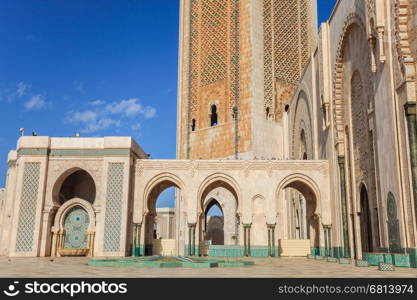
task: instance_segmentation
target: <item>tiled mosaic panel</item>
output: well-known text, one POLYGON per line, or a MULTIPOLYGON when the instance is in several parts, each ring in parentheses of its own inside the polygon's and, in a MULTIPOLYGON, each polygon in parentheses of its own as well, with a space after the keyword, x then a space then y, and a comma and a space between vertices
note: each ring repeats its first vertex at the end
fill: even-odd
POLYGON ((79 207, 74 207, 67 215, 65 218, 64 225, 65 233, 64 248, 75 249, 83 249, 87 248, 87 232, 89 224, 89 217, 87 212, 83 208, 79 207))
POLYGON ((365 260, 356 260, 355 262, 355 266, 358 267, 368 267, 369 265, 367 261, 365 260))
POLYGON ((35 223, 37 203, 38 195, 41 163, 25 163, 24 166, 23 181, 19 212, 19 216, 16 243, 16 252, 31 252, 33 249, 33 243, 35 223))
POLYGON ((121 221, 122 215, 123 180, 124 174, 124 163, 109 163, 107 179, 106 206, 105 220, 104 237, 104 252, 115 252, 120 251, 121 221))
POLYGON ((380 262, 382 263, 379 264, 379 268, 377 268, 381 271, 394 271, 395 269, 394 265, 385 263, 380 262))

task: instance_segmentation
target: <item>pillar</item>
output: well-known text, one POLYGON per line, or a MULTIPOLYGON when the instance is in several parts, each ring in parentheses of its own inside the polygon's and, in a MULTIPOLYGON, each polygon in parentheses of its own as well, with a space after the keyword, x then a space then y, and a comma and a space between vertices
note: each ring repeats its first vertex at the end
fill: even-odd
POLYGON ((340 172, 340 186, 341 194, 342 216, 342 221, 343 239, 344 257, 350 257, 349 244, 348 221, 347 205, 346 192, 345 169, 345 157, 343 156, 339 156, 338 159, 339 168, 340 172))
POLYGON ((195 248, 195 235, 196 223, 188 223, 189 233, 188 251, 188 255, 190 256, 194 256, 196 255, 195 248))
POLYGON ((134 223, 133 226, 133 231, 132 256, 140 256, 142 255, 140 247, 141 227, 142 224, 140 223, 134 223))
POLYGON ((268 233, 268 256, 272 256, 271 245, 271 229, 269 225, 267 225, 268 233))
POLYGON ((275 224, 267 224, 268 232, 268 252, 269 256, 274 257, 275 255, 275 224))
POLYGON ((324 236, 325 240, 325 256, 332 256, 331 245, 331 226, 329 225, 323 225, 324 236))
POLYGON ((247 256, 247 236, 246 227, 247 226, 243 225, 244 231, 244 251, 243 255, 246 256, 247 256))
POLYGON ((250 232, 251 224, 243 224, 244 230, 244 256, 249 256, 251 255, 250 244, 250 232))
POLYGON ((405 107, 405 112, 407 121, 408 133, 408 139, 410 158, 411 169, 412 181, 412 189, 414 201, 415 216, 417 217, 417 129, 416 106, 416 102, 407 102, 404 107, 405 107))

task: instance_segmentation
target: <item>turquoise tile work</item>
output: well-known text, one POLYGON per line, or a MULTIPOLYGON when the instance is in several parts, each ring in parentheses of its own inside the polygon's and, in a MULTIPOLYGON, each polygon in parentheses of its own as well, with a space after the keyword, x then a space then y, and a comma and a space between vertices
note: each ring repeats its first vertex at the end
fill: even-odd
POLYGON ((340 258, 344 257, 343 252, 343 248, 341 247, 333 247, 331 250, 331 256, 333 257, 340 258))
POLYGON ((349 264, 351 263, 351 259, 349 258, 339 258, 338 260, 339 264, 349 264))
POLYGON ((251 246, 251 251, 250 256, 253 257, 261 258, 264 257, 269 257, 268 246, 251 246))
POLYGON ((381 262, 385 262, 385 255, 382 253, 365 253, 364 251, 363 255, 363 259, 367 261, 370 266, 379 266, 380 261, 381 262))
POLYGON ((410 255, 406 254, 393 254, 394 264, 397 267, 409 267, 411 266, 410 261, 410 255))
POLYGON ((396 266, 397 267, 411 267, 412 265, 412 255, 408 254, 396 253, 363 253, 363 258, 367 261, 370 266, 379 266, 380 263, 392 264, 396 266))
MULTIPOLYGON (((184 247, 184 251, 185 255, 187 255, 188 256, 190 252, 189 253, 190 247, 190 246, 186 244, 184 247)), ((195 246, 194 249, 195 256, 198 256, 200 254, 200 250, 199 246, 195 246)))
POLYGON ((210 245, 209 248, 208 255, 214 257, 240 257, 244 256, 244 247, 242 246, 236 246, 216 245, 210 245))
POLYGON ((408 249, 407 250, 408 255, 409 253, 410 259, 410 266, 414 268, 417 268, 417 248, 410 248, 408 249))
POLYGON ((133 253, 134 251, 133 256, 143 256, 144 254, 144 245, 140 245, 139 247, 135 247, 133 251, 133 253))
POLYGON ((365 260, 355 260, 355 266, 358 267, 368 267, 369 265, 367 261, 365 260))
POLYGON ((385 253, 384 256, 384 260, 383 262, 390 264, 394 264, 394 262, 393 255, 388 253, 385 253))

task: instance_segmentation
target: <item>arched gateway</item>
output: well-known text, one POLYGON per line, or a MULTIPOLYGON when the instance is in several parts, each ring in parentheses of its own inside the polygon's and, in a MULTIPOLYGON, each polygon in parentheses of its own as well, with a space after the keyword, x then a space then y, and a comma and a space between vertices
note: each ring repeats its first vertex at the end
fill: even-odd
POLYGON ((285 249, 285 241, 295 239, 291 234, 291 225, 298 218, 287 213, 291 205, 286 193, 286 188, 294 188, 304 197, 306 208, 301 215, 306 225, 305 238, 309 252, 328 254, 332 251, 331 234, 331 208, 329 196, 328 161, 241 161, 207 160, 192 161, 180 160, 138 160, 136 166, 135 191, 133 210, 133 246, 135 255, 151 255, 152 234, 155 200, 161 191, 173 185, 178 188, 176 203, 176 255, 246 256, 266 257, 278 255, 282 252, 291 255, 291 249, 285 249), (213 206, 217 206, 220 214, 211 218, 207 213, 213 206))
POLYGON ((308 252, 321 253, 341 246, 339 224, 332 224, 335 201, 330 202, 329 162, 325 161, 245 160, 150 160, 131 138, 70 138, 22 137, 19 142, 18 155, 11 156, 9 171, 10 186, 14 185, 15 190, 9 191, 5 212, 15 218, 17 226, 2 228, 2 251, 10 256, 61 256, 76 255, 99 256, 185 255, 198 256, 247 256, 262 257, 282 255, 301 255, 287 247, 286 241, 305 243, 304 255, 308 252), (175 209, 158 210, 156 202, 161 193, 169 188, 176 188, 175 199, 175 209), (294 207, 286 189, 294 189, 303 197, 302 206, 294 207), (39 146, 35 151, 30 147, 35 144, 39 146), (209 213, 216 206, 217 214, 209 213))

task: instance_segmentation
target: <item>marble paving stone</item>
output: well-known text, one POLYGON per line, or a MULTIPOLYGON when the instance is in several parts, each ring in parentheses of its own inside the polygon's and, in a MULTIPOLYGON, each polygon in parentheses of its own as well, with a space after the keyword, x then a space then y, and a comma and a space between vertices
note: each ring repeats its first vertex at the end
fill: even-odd
POLYGON ((278 278, 283 277, 303 277, 312 278, 327 277, 332 278, 355 277, 377 278, 386 277, 406 277, 417 278, 417 269, 413 268, 398 268, 392 272, 380 272, 377 267, 357 268, 352 264, 346 265, 334 264, 330 264, 325 261, 310 260, 306 258, 249 258, 246 260, 255 261, 255 266, 227 268, 203 269, 181 268, 164 269, 144 268, 128 268, 94 267, 86 266, 88 258, 56 258, 52 261, 48 258, 10 258, 0 257, 0 277, 29 277, 33 278, 46 277, 53 277, 57 278, 68 277, 104 278, 108 277, 117 278, 130 277, 134 278, 147 277, 159 277, 168 278, 175 277, 179 278, 210 277, 218 277, 222 278, 235 277, 261 278, 270 277, 278 278))

